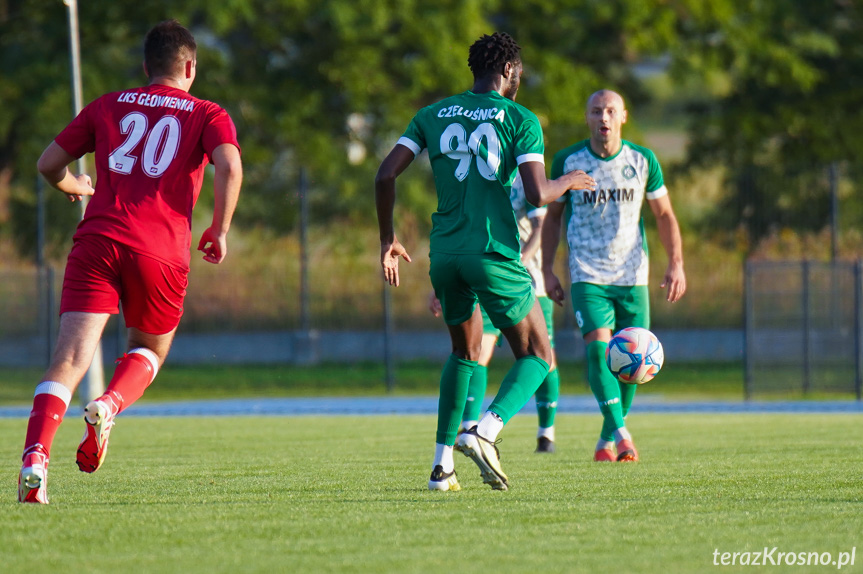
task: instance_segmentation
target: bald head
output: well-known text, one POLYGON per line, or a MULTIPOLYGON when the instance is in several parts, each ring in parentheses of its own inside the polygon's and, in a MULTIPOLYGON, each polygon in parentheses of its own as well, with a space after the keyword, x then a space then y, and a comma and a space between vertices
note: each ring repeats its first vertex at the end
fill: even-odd
POLYGON ((608 157, 617 153, 622 145, 622 125, 627 121, 627 113, 623 99, 618 93, 610 90, 599 90, 590 96, 587 103, 585 114, 586 121, 591 134, 591 147, 593 151, 602 157, 608 157))
POLYGON ((618 93, 611 90, 604 89, 595 92, 588 98, 587 105, 588 110, 595 105, 600 105, 605 106, 609 104, 613 104, 623 110, 625 110, 625 106, 623 98, 618 93))

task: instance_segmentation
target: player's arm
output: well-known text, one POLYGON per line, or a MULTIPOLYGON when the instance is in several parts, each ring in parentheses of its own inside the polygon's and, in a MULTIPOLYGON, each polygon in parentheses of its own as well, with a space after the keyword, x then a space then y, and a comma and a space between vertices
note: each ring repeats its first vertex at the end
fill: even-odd
POLYGON ((239 197, 242 181, 242 164, 239 150, 234 144, 226 143, 216 147, 211 156, 215 168, 214 187, 214 212, 211 226, 203 232, 197 249, 204 253, 204 260, 214 264, 222 263, 227 253, 227 243, 226 238, 239 197))
POLYGON ((660 240, 668 256, 668 265, 660 288, 667 288, 667 302, 676 302, 683 296, 686 290, 686 279, 684 271, 682 247, 682 241, 679 226, 669 198, 667 194, 658 198, 649 200, 648 203, 657 221, 657 227, 660 240))
POLYGON ((537 210, 529 219, 531 226, 531 233, 524 245, 522 247, 522 251, 521 258, 522 262, 529 261, 534 256, 541 245, 541 231, 545 215, 545 210, 537 210))
POLYGON ((399 286, 398 264, 400 255, 409 263, 412 259, 395 236, 393 214, 396 195, 396 179, 410 164, 414 158, 414 151, 401 144, 397 144, 384 160, 380 166, 375 179, 375 200, 379 229, 381 248, 381 263, 385 279, 390 285, 399 286))
POLYGON ((45 180, 53 187, 67 195, 70 201, 82 200, 84 196, 92 196, 94 192, 90 176, 86 174, 73 175, 68 169, 69 164, 78 159, 67 152, 53 140, 42 154, 37 163, 37 168, 45 180))
POLYGON ((558 304, 562 306, 564 299, 564 292, 561 284, 553 269, 557 248, 560 240, 561 230, 561 223, 566 203, 560 202, 552 202, 548 207, 541 229, 542 267, 546 290, 549 297, 558 304))
POLYGON ((437 297, 434 291, 430 291, 428 298, 428 307, 433 316, 438 317, 442 314, 442 307, 440 301, 437 297))
POLYGON ((595 189, 595 182, 592 177, 580 170, 566 173, 556 179, 550 180, 546 178, 544 163, 536 161, 527 161, 519 165, 519 173, 522 177, 526 199, 531 204, 538 207, 547 205, 558 198, 570 189, 595 189))

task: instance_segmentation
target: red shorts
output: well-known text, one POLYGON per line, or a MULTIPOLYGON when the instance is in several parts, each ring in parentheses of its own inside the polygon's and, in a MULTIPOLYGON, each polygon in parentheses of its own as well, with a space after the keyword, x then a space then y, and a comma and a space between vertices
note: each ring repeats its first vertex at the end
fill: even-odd
POLYGON ((68 258, 61 297, 60 314, 67 312, 81 312, 117 314, 119 310, 118 302, 122 304, 126 326, 136 328, 146 333, 157 335, 168 333, 177 327, 183 312, 183 303, 188 283, 187 273, 147 256, 131 251, 127 248, 108 239, 92 236, 84 236, 76 240, 68 258))

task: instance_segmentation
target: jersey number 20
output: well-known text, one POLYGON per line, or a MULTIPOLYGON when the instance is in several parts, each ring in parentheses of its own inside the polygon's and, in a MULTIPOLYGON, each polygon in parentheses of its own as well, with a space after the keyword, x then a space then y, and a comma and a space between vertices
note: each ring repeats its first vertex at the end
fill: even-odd
POLYGON ((127 135, 126 140, 109 155, 109 170, 126 175, 130 174, 138 158, 131 154, 142 139, 146 138, 142 154, 142 168, 145 174, 151 177, 160 177, 167 169, 173 160, 179 147, 181 128, 179 120, 173 116, 163 116, 148 133, 147 124, 147 116, 138 112, 133 112, 126 115, 120 122, 120 132, 127 135))
POLYGON ((481 176, 490 181, 495 180, 500 163, 500 140, 492 124, 486 122, 479 125, 468 137, 465 129, 461 124, 455 123, 450 124, 441 135, 440 147, 443 154, 459 162, 454 174, 458 181, 464 181, 469 172, 473 157, 477 159, 476 165, 481 176), (486 156, 482 157, 479 146, 484 138, 486 142, 486 156))

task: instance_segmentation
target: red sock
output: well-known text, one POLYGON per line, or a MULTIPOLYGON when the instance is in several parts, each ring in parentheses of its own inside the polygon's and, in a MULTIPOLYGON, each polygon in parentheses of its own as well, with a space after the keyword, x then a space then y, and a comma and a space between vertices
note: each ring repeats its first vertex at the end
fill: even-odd
POLYGON ((44 381, 37 387, 33 402, 33 406, 28 423, 24 448, 24 455, 34 449, 41 449, 48 457, 55 436, 66 412, 71 398, 71 392, 65 387, 59 383, 50 381, 44 381))
POLYGON ((118 414, 127 408, 141 397, 154 378, 158 368, 158 360, 154 353, 146 349, 134 349, 119 359, 113 376, 103 396, 111 399, 115 407, 115 414, 118 414))

